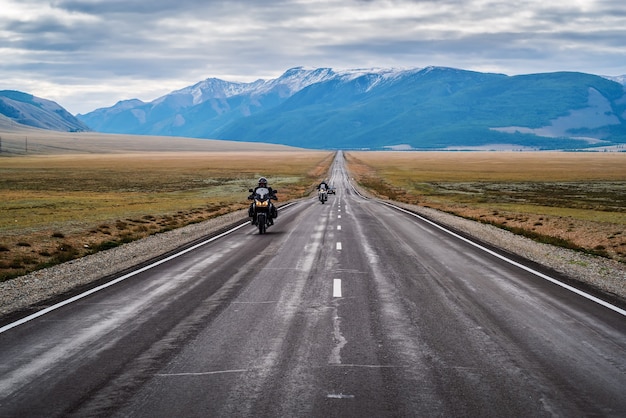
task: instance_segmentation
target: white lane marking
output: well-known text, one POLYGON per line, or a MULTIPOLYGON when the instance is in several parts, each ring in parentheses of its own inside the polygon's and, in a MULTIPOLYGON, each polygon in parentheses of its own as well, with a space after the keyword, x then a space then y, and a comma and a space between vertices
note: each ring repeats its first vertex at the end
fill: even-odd
POLYGON ((227 235, 239 229, 250 225, 249 220, 225 232, 170 256, 120 277, 102 285, 51 306, 0 328, 0 334, 13 328, 23 324, 57 309, 64 306, 86 297, 99 291, 121 282, 129 278, 187 253, 227 235))
POLYGON ((356 396, 347 394, 340 393, 338 394, 329 394, 328 393, 327 398, 338 399, 352 399, 356 396))
POLYGON ((273 301, 233 301, 232 304, 275 304, 279 302, 280 301, 275 301, 271 300, 273 301))
POLYGON ((382 201, 381 203, 420 219, 437 228, 487 253, 521 269, 533 274, 574 293, 614 311, 622 316, 626 316, 626 311, 603 300, 586 293, 578 289, 561 282, 553 278, 524 265, 516 262, 464 237, 453 232, 421 216, 397 206, 382 201))
POLYGON ((159 373, 154 376, 162 377, 183 376, 203 376, 220 374, 237 373, 245 373, 250 372, 255 370, 253 369, 235 369, 231 370, 216 371, 208 372, 198 372, 176 373, 159 373))
POLYGON ((342 246, 341 242, 337 242, 336 245, 336 249, 338 250, 342 250, 342 246))
POLYGON ((341 284, 341 279, 334 279, 333 282, 333 297, 340 298, 342 297, 341 284))
POLYGON ((341 230, 341 225, 337 225, 337 230, 341 230))
POLYGON ((406 368, 406 366, 396 365, 378 365, 356 364, 331 364, 332 367, 344 367, 349 368, 347 367, 362 368, 372 368, 376 369, 387 368, 406 368))
POLYGON ((341 219, 341 215, 338 215, 338 219, 341 219))

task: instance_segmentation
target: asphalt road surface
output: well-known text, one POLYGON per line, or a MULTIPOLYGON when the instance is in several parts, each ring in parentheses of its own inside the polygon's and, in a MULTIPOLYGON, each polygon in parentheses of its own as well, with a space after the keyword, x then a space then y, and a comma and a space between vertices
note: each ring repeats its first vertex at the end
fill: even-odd
POLYGON ((0 417, 57 416, 129 416, 138 417, 279 416, 370 417, 395 416, 626 416, 626 313, 582 296, 452 235, 415 216, 358 195, 349 185, 340 152, 329 179, 338 192, 323 205, 313 198, 284 208, 264 236, 249 224, 157 264, 120 278, 118 282, 24 322, 0 329, 0 417))

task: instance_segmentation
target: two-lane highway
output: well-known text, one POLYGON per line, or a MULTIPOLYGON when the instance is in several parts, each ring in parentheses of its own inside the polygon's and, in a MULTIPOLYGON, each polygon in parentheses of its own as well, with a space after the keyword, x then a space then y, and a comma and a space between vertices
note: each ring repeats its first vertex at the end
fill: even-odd
POLYGON ((626 416, 626 318, 623 313, 586 298, 452 235, 415 216, 358 195, 350 186, 340 152, 329 179, 338 192, 323 205, 313 198, 285 208, 264 236, 248 224, 172 259, 123 278, 119 282, 0 333, 0 416, 450 416, 626 416))

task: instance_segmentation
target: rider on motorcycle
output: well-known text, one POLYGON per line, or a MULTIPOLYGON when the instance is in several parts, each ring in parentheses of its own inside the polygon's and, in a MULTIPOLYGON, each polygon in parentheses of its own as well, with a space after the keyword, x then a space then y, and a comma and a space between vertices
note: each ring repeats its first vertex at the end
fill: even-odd
MULTIPOLYGON (((249 200, 253 200, 257 189, 261 187, 269 190, 270 195, 270 199, 277 200, 276 193, 272 188, 267 186, 267 179, 264 177, 260 177, 258 181, 258 186, 254 188, 253 192, 248 197, 249 200)), ((269 218, 270 225, 273 225, 273 219, 277 218, 277 210, 275 206, 270 202, 270 220, 269 218)), ((251 203, 249 209, 249 215, 252 224, 256 224, 256 220, 254 216, 254 203, 251 203)))
POLYGON ((317 186, 317 190, 321 190, 322 188, 328 190, 329 188, 329 187, 326 181, 324 180, 317 186))

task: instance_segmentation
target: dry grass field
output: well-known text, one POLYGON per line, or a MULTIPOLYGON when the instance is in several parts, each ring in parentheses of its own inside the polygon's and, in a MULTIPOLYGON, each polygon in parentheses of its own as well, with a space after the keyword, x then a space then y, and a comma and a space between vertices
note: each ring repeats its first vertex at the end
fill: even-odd
MULTIPOLYGON (((278 189, 279 202, 301 197, 310 193, 319 179, 325 176, 332 162, 333 152, 316 152, 272 145, 184 139, 138 137, 95 134, 66 134, 41 131, 39 137, 29 134, 29 152, 25 155, 7 152, 9 134, 0 132, 4 152, 0 154, 0 281, 32 271, 150 235, 204 220, 248 206, 248 189, 254 186, 259 176, 266 176, 272 187, 278 189), (112 146, 119 141, 124 144, 118 147, 112 146)), ((19 138, 24 132, 13 135, 19 138)))
POLYGON ((626 263, 626 153, 570 153, 548 152, 524 153, 516 152, 348 152, 346 158, 351 174, 361 185, 380 197, 434 208, 485 223, 490 223, 536 240, 604 256, 626 263))

